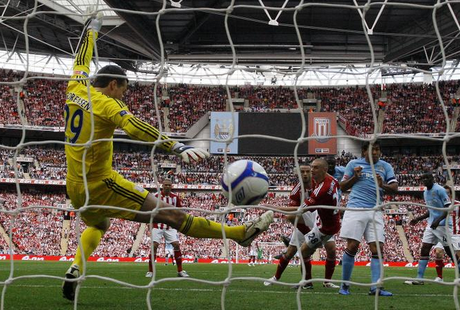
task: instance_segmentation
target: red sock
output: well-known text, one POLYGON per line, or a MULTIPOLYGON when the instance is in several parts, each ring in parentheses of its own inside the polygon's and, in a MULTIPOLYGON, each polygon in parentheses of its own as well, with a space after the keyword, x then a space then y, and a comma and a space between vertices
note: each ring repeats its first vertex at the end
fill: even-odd
POLYGON ((305 258, 304 260, 306 272, 305 275, 305 280, 309 280, 312 279, 312 273, 311 275, 312 269, 311 259, 309 258, 305 258))
POLYGON ((442 274, 444 265, 444 263, 443 259, 437 259, 435 260, 436 266, 437 275, 439 278, 443 278, 442 274))
POLYGON ((286 259, 284 253, 280 259, 275 275, 276 279, 278 279, 279 280, 281 278, 282 274, 288 265, 290 260, 286 259))
POLYGON ((157 260, 156 259, 156 255, 155 254, 151 253, 151 255, 149 257, 149 263, 148 261, 149 267, 149 272, 153 272, 153 268, 152 255, 153 254, 153 261, 157 260))
POLYGON ((336 264, 336 260, 330 260, 326 259, 325 268, 325 279, 332 279, 332 277, 334 273, 336 264))
POLYGON ((182 255, 180 250, 175 250, 174 253, 174 255, 177 267, 177 271, 180 272, 183 270, 182 267, 182 255))

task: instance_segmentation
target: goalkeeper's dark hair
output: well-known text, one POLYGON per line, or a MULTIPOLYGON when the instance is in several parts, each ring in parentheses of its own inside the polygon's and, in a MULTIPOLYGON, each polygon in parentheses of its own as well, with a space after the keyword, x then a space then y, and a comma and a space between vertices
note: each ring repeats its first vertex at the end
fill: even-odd
POLYGON ((121 67, 114 65, 107 65, 102 68, 97 72, 97 76, 93 82, 93 86, 96 87, 103 88, 108 86, 111 81, 116 80, 119 87, 123 85, 125 80, 128 84, 128 79, 125 72, 121 67), (125 76, 123 77, 120 76, 125 76))

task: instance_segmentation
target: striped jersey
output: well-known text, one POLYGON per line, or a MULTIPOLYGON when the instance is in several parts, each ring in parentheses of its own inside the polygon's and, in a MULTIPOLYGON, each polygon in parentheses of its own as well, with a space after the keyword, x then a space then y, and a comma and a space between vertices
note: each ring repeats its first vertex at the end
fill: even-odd
MULTIPOLYGON (((298 182, 291 191, 290 196, 290 204, 288 205, 295 207, 299 207, 302 203, 302 195, 301 184, 302 183, 298 182)), ((297 224, 296 228, 304 235, 310 232, 311 228, 312 227, 306 226, 310 224, 297 223, 297 224)), ((305 192, 304 199, 308 199, 311 193, 311 189, 309 189, 305 188, 305 192)), ((311 219, 313 223, 317 221, 316 219, 316 215, 311 219)))
MULTIPOLYGON (((290 206, 300 206, 302 203, 302 191, 301 184, 302 183, 298 182, 291 191, 290 194, 289 199, 290 197, 290 206)), ((309 196, 311 192, 311 189, 309 189, 305 188, 305 193, 304 197, 306 200, 309 196)))
MULTIPOLYGON (((328 174, 327 174, 324 180, 320 183, 316 184, 309 198, 303 203, 302 207, 307 207, 323 205, 324 206, 332 206, 337 207, 339 198, 338 189, 338 182, 335 178, 328 174)), ((340 221, 340 215, 339 210, 335 209, 315 208, 309 208, 310 212, 317 211, 319 220, 317 220, 317 226, 321 232, 328 235, 332 235, 338 232, 341 226, 340 221)))
POLYGON ((455 208, 453 210, 451 214, 453 226, 453 234, 456 235, 460 235, 460 201, 456 200, 455 199, 454 204, 455 208))
MULTIPOLYGON (((65 149, 67 164, 67 180, 75 182, 83 182, 83 174, 85 174, 88 181, 95 181, 105 179, 111 175, 112 168, 113 144, 112 139, 116 128, 121 128, 132 138, 137 140, 153 142, 159 139, 160 135, 158 129, 132 115, 123 101, 110 97, 95 89, 89 82, 90 63, 92 58, 94 43, 98 34, 92 30, 88 30, 83 39, 74 62, 72 79, 68 84, 66 92, 66 103, 64 108, 65 130, 65 149), (92 140, 103 139, 107 140, 95 142, 86 148, 83 144, 90 140, 93 131, 92 140), (85 171, 83 171, 83 159, 85 164, 85 171), (86 149, 85 159, 83 156, 86 149)), ((158 146, 167 151, 171 151, 175 141, 167 141, 158 146)), ((161 140, 170 139, 166 136, 161 135, 161 140)))
MULTIPOLYGON (((175 207, 180 208, 182 207, 181 200, 177 194, 171 193, 169 195, 165 195, 162 190, 160 199, 165 202, 175 207)), ((169 225, 162 223, 153 223, 153 228, 160 229, 172 229, 169 225)), ((158 192, 153 195, 157 198, 159 198, 159 194, 158 192)))

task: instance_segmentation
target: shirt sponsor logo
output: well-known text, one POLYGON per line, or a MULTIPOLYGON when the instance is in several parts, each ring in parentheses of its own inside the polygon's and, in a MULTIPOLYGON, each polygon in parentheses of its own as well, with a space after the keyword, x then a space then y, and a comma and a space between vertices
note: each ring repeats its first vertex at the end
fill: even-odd
POLYGON ((123 116, 131 114, 131 113, 125 110, 121 110, 123 111, 120 111, 119 115, 120 113, 120 116, 124 117, 123 116))

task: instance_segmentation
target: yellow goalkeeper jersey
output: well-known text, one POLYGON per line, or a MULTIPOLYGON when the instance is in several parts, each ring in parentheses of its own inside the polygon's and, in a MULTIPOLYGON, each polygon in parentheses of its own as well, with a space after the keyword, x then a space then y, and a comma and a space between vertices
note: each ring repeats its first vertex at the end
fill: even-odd
MULTIPOLYGON (((83 171, 83 157, 85 149, 85 145, 76 145, 87 143, 91 137, 92 127, 94 127, 93 141, 100 139, 111 139, 117 127, 122 129, 133 139, 152 142, 157 140, 160 135, 158 129, 142 121, 131 114, 123 101, 107 96, 94 88, 89 82, 89 69, 94 47, 94 41, 97 37, 97 33, 92 30, 88 30, 79 49, 74 63, 72 79, 68 84, 66 92, 66 102, 64 114, 65 124, 65 141, 69 143, 65 145, 65 149, 67 164, 67 181, 83 182, 83 173, 85 173, 88 181, 100 180, 110 176, 112 169, 113 141, 103 141, 93 142, 88 147, 85 159, 85 171, 83 171), (93 113, 93 122, 91 116, 91 109, 93 113)), ((158 146, 167 151, 171 150, 176 141, 168 141, 158 146)), ((166 136, 161 135, 162 140, 170 139, 166 136)))

